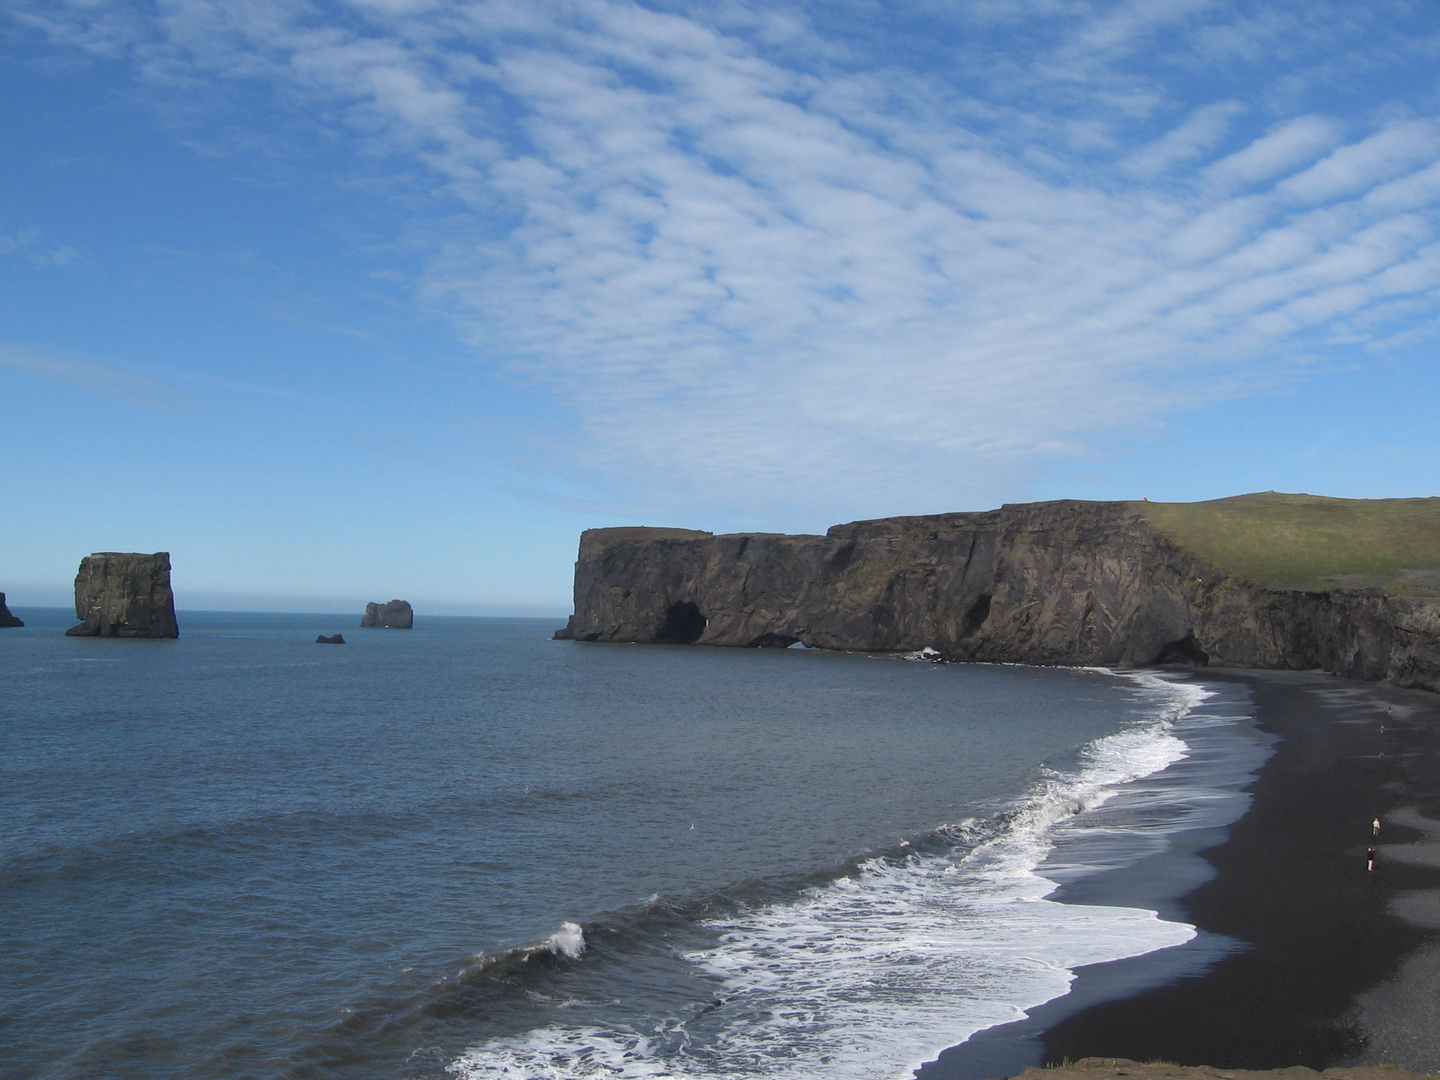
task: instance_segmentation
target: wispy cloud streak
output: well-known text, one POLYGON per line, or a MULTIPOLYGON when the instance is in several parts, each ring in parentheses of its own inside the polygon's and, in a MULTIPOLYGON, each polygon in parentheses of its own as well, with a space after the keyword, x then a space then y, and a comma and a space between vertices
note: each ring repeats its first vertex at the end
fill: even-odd
POLYGON ((143 408, 167 412, 193 411, 196 407, 186 396, 163 382, 119 367, 27 347, 0 343, 0 370, 71 387, 143 408))

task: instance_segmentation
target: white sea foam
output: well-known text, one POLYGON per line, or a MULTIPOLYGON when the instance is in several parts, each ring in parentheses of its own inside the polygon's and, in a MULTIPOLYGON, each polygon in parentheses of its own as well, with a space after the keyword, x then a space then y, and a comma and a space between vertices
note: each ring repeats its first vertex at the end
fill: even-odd
POLYGON ((577 959, 585 949, 585 942, 581 926, 573 922, 563 922, 560 929, 546 940, 542 946, 558 956, 562 955, 571 959, 577 959))
POLYGON ((943 659, 943 654, 932 647, 927 646, 917 651, 900 654, 899 659, 910 661, 937 662, 943 659))
POLYGON ((1063 904, 1045 899, 1056 883, 1039 875, 1055 826, 1101 805, 1126 783, 1157 772, 1186 756, 1186 745, 1171 732, 1172 722, 1207 696, 1204 689, 1136 675, 1140 688, 1155 700, 1160 719, 1099 739, 1086 748, 1076 769, 1048 775, 995 835, 962 855, 911 854, 903 859, 875 859, 838 882, 806 891, 794 902, 766 906, 709 924, 722 935, 718 946, 686 957, 714 980, 720 1006, 696 1017, 655 1020, 647 1031, 552 1026, 471 1048, 449 1067, 464 1080, 504 1077, 543 1080, 590 1077, 684 1080, 777 1076, 807 1080, 853 1080, 909 1076, 915 1067, 980 1030, 1020 1018, 1024 1011, 1067 992, 1076 967, 1133 956, 1184 943, 1195 935, 1191 925, 1163 920, 1150 910, 1063 904))

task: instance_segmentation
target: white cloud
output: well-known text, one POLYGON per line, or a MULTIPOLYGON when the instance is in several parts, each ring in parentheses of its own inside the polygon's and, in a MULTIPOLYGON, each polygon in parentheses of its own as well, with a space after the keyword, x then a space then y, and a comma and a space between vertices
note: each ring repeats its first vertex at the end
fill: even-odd
POLYGON ((41 234, 38 229, 28 228, 11 233, 0 231, 0 255, 21 255, 31 264, 42 267, 58 267, 68 265, 81 257, 78 251, 67 245, 46 246, 41 244, 41 234))
POLYGON ((37 241, 39 237, 39 230, 28 229, 13 233, 0 233, 0 254, 12 254, 32 247, 37 241))
POLYGON ((1309 168, 1277 185, 1277 193, 1301 203, 1317 203, 1357 194, 1410 169, 1433 162, 1440 153, 1440 129, 1433 121, 1417 121, 1390 127, 1354 144, 1340 147, 1309 168))
POLYGON ((1153 178, 1171 169, 1197 160, 1219 143, 1228 132, 1233 118, 1244 111, 1243 103, 1234 101, 1223 101, 1205 105, 1197 109, 1180 125, 1128 155, 1120 164, 1126 175, 1139 179, 1153 178))
POLYGON ((1299 166, 1313 161, 1341 141, 1341 126, 1331 119, 1314 115, 1294 118, 1240 150, 1206 168, 1201 175, 1215 187, 1225 189, 1255 184, 1290 172, 1299 166))
POLYGON ((1440 182, 1440 130, 1429 117, 1382 125, 1323 115, 1304 103, 1245 141, 1234 130, 1260 107, 1228 95, 1212 101, 1167 100, 1165 84, 1118 71, 1164 35, 1205 27, 1235 57, 1245 36, 1274 35, 1203 3, 991 4, 969 15, 1005 26, 1043 18, 1069 27, 1021 71, 1021 50, 995 60, 991 84, 1020 87, 1013 98, 983 97, 973 79, 867 60, 859 44, 828 39, 799 10, 756 14, 737 7, 714 21, 619 0, 358 2, 351 20, 327 19, 301 0, 167 0, 141 49, 133 21, 97 45, 99 21, 79 20, 73 39, 98 51, 124 49, 195 77, 254 78, 339 114, 372 148, 431 171, 456 203, 439 208, 421 294, 450 313, 466 340, 564 402, 576 419, 574 468, 656 513, 671 504, 720 505, 752 513, 852 515, 983 503, 1011 492, 1037 457, 1082 453, 1096 435, 1149 428, 1169 411, 1271 376, 1310 335, 1366 341, 1394 331, 1367 323, 1366 312, 1407 299, 1433 314, 1440 182), (1158 114, 1185 117, 1155 138, 1158 114))

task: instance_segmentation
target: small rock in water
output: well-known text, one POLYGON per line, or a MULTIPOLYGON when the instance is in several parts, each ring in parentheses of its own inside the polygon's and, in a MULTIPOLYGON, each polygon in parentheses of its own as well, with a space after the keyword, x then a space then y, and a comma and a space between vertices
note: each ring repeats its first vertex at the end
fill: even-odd
POLYGON ((337 633, 331 636, 319 635, 316 639, 316 643, 329 644, 346 644, 345 640, 342 633, 337 633))

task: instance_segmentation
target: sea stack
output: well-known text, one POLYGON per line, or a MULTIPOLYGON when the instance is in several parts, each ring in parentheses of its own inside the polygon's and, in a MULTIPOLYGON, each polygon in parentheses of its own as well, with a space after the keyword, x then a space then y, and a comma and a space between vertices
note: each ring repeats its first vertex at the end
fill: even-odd
POLYGON ((374 602, 368 603, 360 624, 362 628, 376 628, 409 629, 413 628, 413 609, 407 601, 396 599, 382 605, 374 602))
POLYGON ((106 552, 93 554, 82 559, 75 582, 76 614, 84 623, 66 631, 67 636, 88 637, 175 638, 179 636, 170 581, 170 561, 168 551, 151 554, 106 552))
POLYGON ((0 591, 0 628, 17 627, 23 627, 24 623, 10 612, 6 604, 6 598, 4 593, 0 591))
POLYGON ((331 636, 321 635, 317 636, 316 643, 327 644, 346 644, 343 634, 337 633, 331 636))

